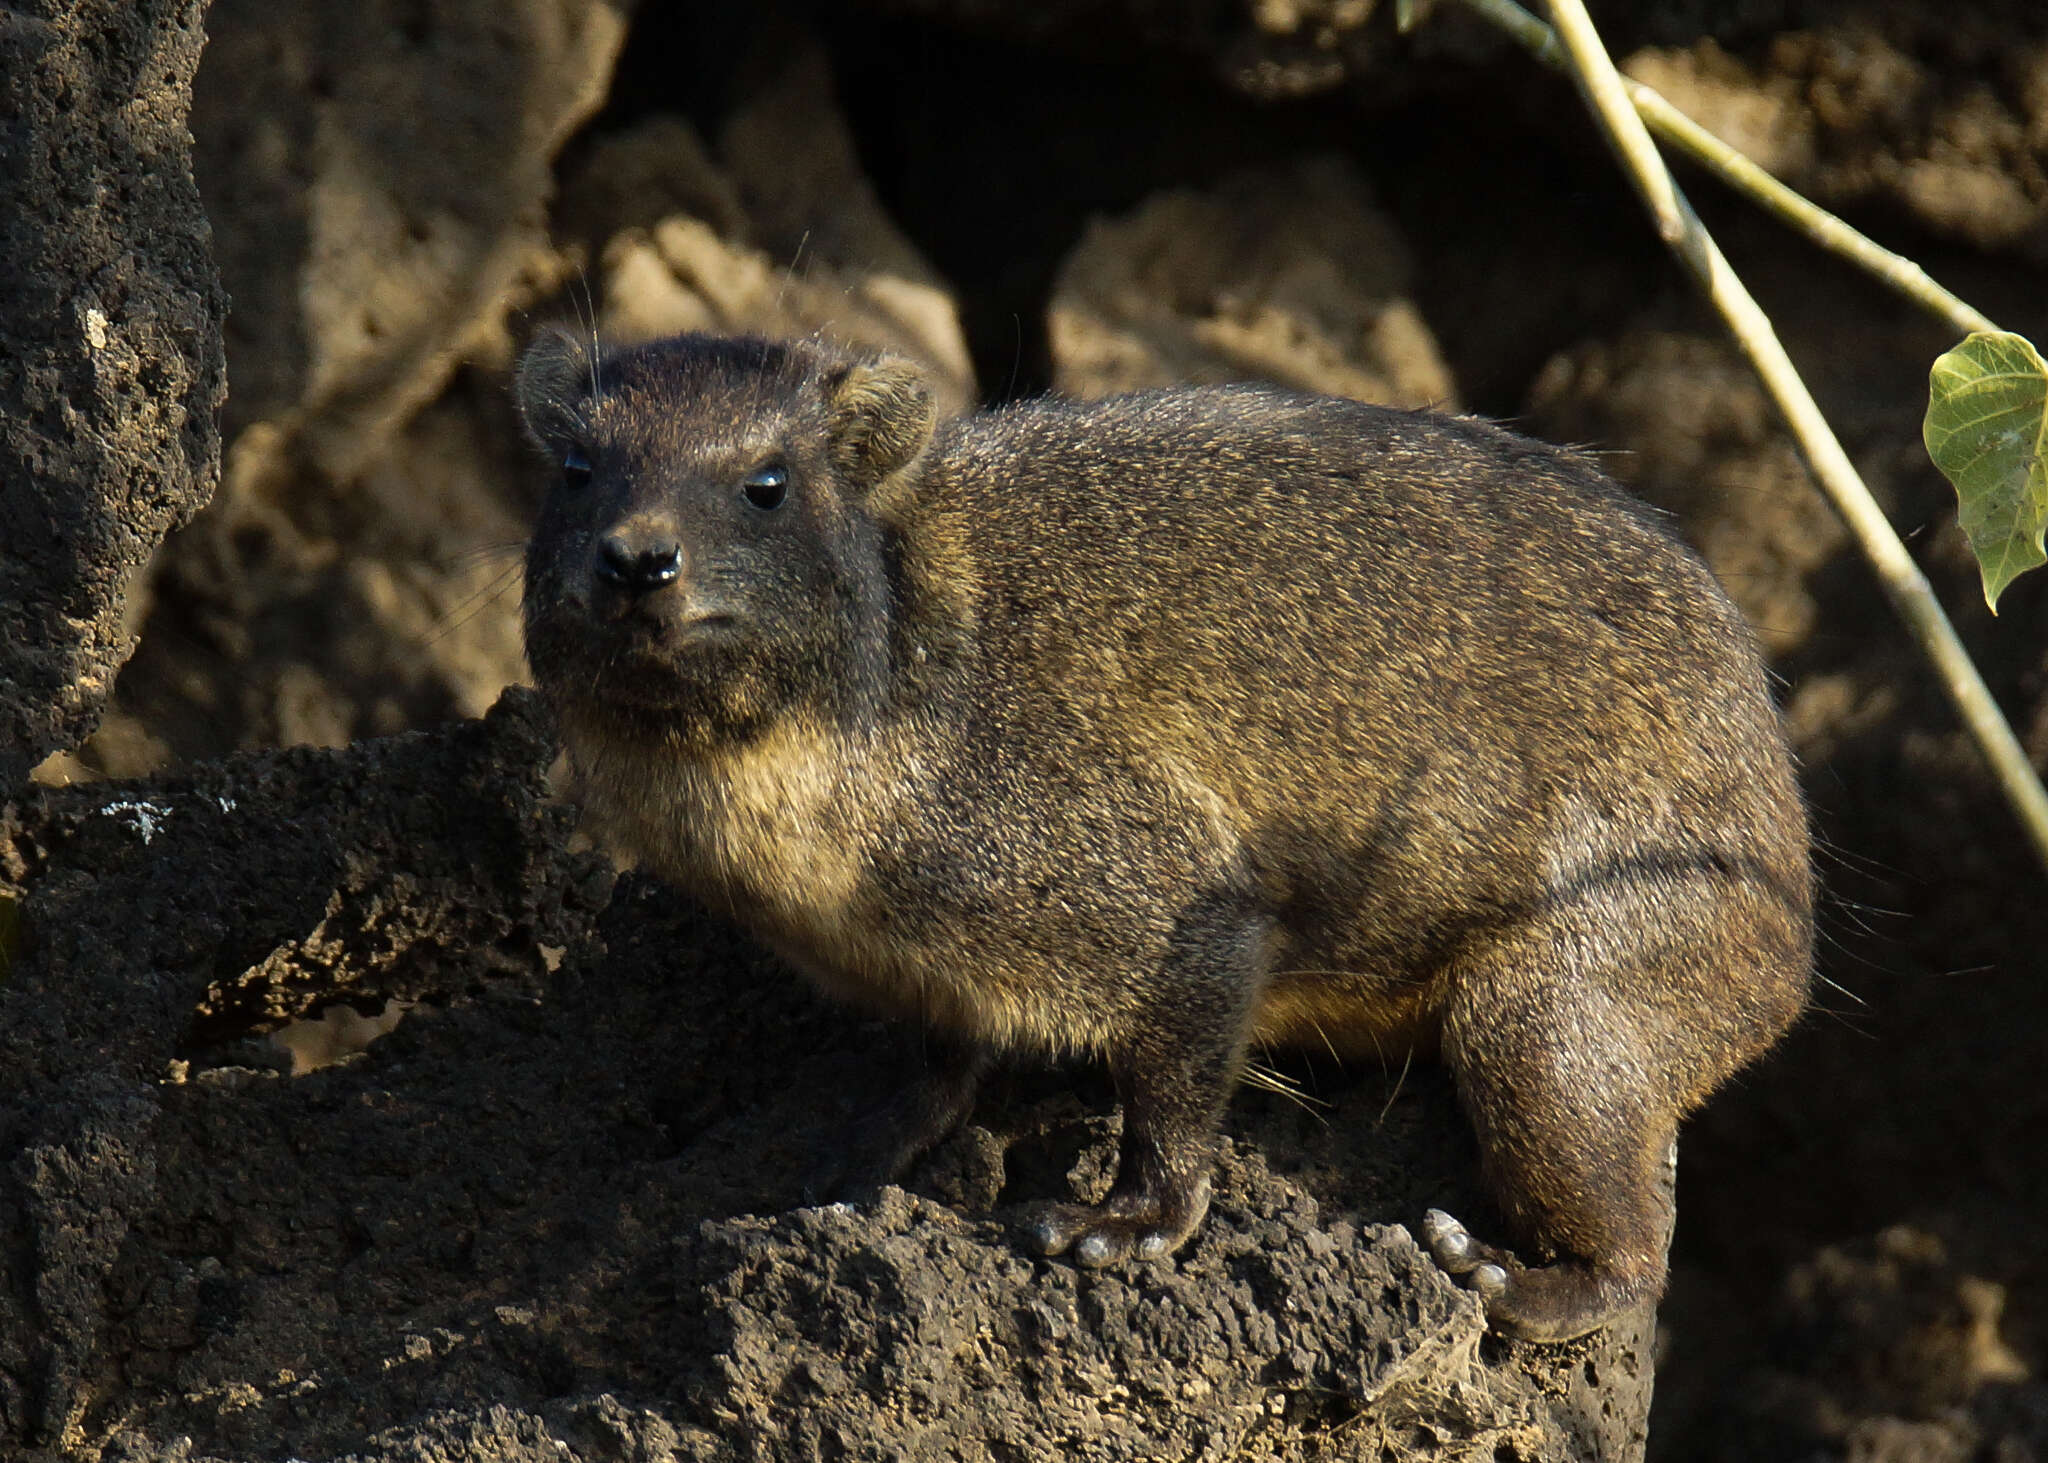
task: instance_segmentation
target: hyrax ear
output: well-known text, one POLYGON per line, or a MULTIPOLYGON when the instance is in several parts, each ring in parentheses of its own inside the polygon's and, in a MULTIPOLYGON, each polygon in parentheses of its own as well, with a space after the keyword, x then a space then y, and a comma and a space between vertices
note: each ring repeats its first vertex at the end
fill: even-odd
POLYGON ((551 451, 574 441, 580 432, 593 383, 595 343, 559 326, 546 326, 537 334, 518 363, 514 386, 515 398, 528 435, 541 448, 551 451))
POLYGON ((888 357, 849 368, 828 387, 831 421, 829 430, 835 464, 848 481, 871 487, 909 463, 926 446, 935 425, 935 405, 922 368, 903 357, 888 357))

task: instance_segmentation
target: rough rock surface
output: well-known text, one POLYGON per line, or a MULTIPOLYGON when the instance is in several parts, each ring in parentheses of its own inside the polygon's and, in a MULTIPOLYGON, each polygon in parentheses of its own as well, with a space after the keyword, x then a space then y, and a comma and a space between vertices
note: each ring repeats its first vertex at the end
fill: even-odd
MULTIPOLYGON (((133 1258, 145 1227, 197 1192, 165 1157, 164 1096, 183 1080, 173 1054, 192 1038, 294 1014, 372 984, 378 996, 459 992, 481 981, 533 988, 545 956, 580 936, 610 882, 603 868, 561 852, 563 815, 538 801, 554 743, 528 710, 512 706, 491 721, 366 747, 356 754, 276 753, 143 788, 38 794, 0 819, 0 858, 8 885, 27 889, 20 940, 0 992, 0 1166, 0 1249, 14 1260, 0 1294, 0 1439, 78 1445, 92 1404, 117 1374, 110 1339, 121 1262, 133 1258)), ((230 1206, 215 1216, 233 1230, 240 1222, 230 1206)))
POLYGON ((973 375, 949 298, 934 288, 892 276, 838 269, 823 261, 796 271, 761 250, 731 243, 701 219, 677 213, 644 230, 631 228, 613 236, 603 255, 599 329, 606 340, 629 343, 687 331, 803 337, 818 332, 845 343, 908 355, 933 365, 933 382, 944 409, 957 410, 971 403, 973 375))
POLYGON ((0 251, 6 274, 0 285, 0 788, 13 786, 48 754, 77 745, 98 725, 116 674, 134 647, 127 598, 166 533, 190 520, 212 495, 220 461, 216 414, 224 389, 220 329, 226 303, 208 250, 208 228, 193 181, 188 113, 206 0, 94 0, 10 7, 0 22, 0 251))
MULTIPOLYGON (((2011 178, 2037 175, 2039 92, 2039 47, 2047 28, 2034 0, 1981 0, 1960 9, 1896 0, 1654 0, 1591 0, 1587 8, 1613 55, 1707 46, 1676 69, 1722 71, 1726 51, 1770 50, 1770 69, 1810 75, 1823 129, 1871 159, 1918 129, 1938 141, 1922 155, 1933 171, 1959 164, 1977 176, 1971 189, 2009 196, 2011 178), (1872 130, 1892 136, 1871 146, 1872 130)), ((873 0, 877 8, 938 18, 951 25, 1051 47, 1074 47, 1079 37, 1131 52, 1158 50, 1194 57, 1222 82, 1264 102, 1282 102, 1347 91, 1379 104, 1407 100, 1440 84, 1446 69, 1520 54, 1497 31, 1452 0, 1424 0, 1414 6, 1423 23, 1401 35, 1391 0, 873 0)))
POLYGON ((1756 1373, 1720 1425, 1728 1455, 1759 1455, 1789 1439, 1875 1463, 2039 1456, 2048 1439, 2048 1391, 2004 1334, 2006 1288, 1958 1268, 1939 1237, 1901 1224, 1850 1245, 1825 1247, 1790 1273, 1772 1327, 1779 1365, 1756 1373))
POLYGON ((1709 38, 1685 47, 1648 48, 1628 58, 1625 69, 1792 186, 1838 211, 1889 203, 1933 233, 2048 263, 2048 24, 2039 16, 1983 14, 1976 6, 1949 13, 1938 7, 1895 6, 1861 23, 1824 24, 1780 34, 1756 57, 1737 56, 1709 38))
POLYGON ((563 266, 547 231, 556 151, 604 99, 627 8, 604 0, 327 0, 284 6, 226 0, 214 7, 193 106, 198 175, 234 308, 226 336, 231 375, 224 488, 214 508, 174 541, 155 570, 160 605, 122 694, 123 719, 88 751, 88 764, 118 774, 244 745, 329 744, 483 711, 521 665, 504 600, 524 515, 515 491, 521 455, 508 404, 460 367, 509 363, 508 312, 555 287, 563 266))
POLYGON ((907 354, 927 365, 944 410, 959 410, 975 402, 975 378, 953 299, 942 279, 889 217, 859 164, 825 56, 814 38, 799 30, 754 68, 754 87, 720 132, 716 155, 678 118, 662 113, 598 145, 566 191, 560 216, 571 236, 590 240, 601 262, 598 322, 606 338, 629 342, 690 330, 794 336, 819 333, 849 345, 907 354))
POLYGON ((236 446, 227 491, 256 499, 299 466, 344 483, 386 447, 395 428, 443 387, 456 364, 502 324, 506 296, 526 275, 549 270, 547 219, 557 149, 603 100, 630 6, 620 0, 325 0, 282 7, 255 0, 217 0, 194 110, 201 187, 217 230, 222 272, 236 305, 227 340, 235 387, 227 425, 236 438, 260 424, 259 435, 236 446))
POLYGON ((1438 18, 1415 39, 1397 35, 1393 6, 1374 0, 1228 0, 1224 3, 1192 3, 1188 0, 1053 0, 1049 3, 1013 0, 881 0, 885 8, 911 12, 1052 46, 1072 45, 1077 36, 1107 37, 1115 47, 1136 51, 1153 47, 1196 57, 1222 82, 1265 103, 1296 101, 1329 93, 1364 77, 1394 91, 1405 89, 1404 66, 1418 55, 1460 57, 1497 55, 1505 44, 1453 4, 1426 5, 1438 18))
POLYGON ((0 1109, 0 1241, 18 1261, 0 1298, 0 1448, 68 1459, 548 1457, 734 1459, 954 1457, 1637 1458, 1649 1398, 1651 1317, 1565 1347, 1517 1346, 1486 1338, 1478 1310, 1396 1225, 1438 1201, 1475 1215, 1472 1143, 1439 1074, 1298 1073, 1320 1096, 1246 1092, 1234 1110, 1212 1219, 1173 1263, 1097 1274, 1027 1256, 1007 1226, 1013 1202, 1102 1191, 1114 1166, 1114 1102, 1090 1072, 1016 1075, 982 1104, 973 1124, 871 1208, 792 1208, 807 1150, 853 1096, 882 1091, 889 1033, 818 1000, 752 943, 636 875, 605 905, 609 871, 566 846, 566 813, 541 802, 551 743, 532 697, 515 691, 487 720, 349 749, 252 755, 169 780, 40 792, 0 825, 9 881, 26 890, 27 942, 0 996, 0 1059, 13 1076, 0 1109), (416 1002, 396 1030, 353 1060, 292 1079, 254 1041, 220 1039, 337 998, 373 1005, 394 994, 416 1002))
POLYGON ((1383 404, 1456 409, 1456 391, 1428 327, 1410 297, 1413 268, 1406 244, 1350 166, 1333 156, 1281 169, 1238 172, 1210 190, 1176 190, 1155 196, 1126 218, 1095 220, 1062 268, 1047 311, 1057 390, 1081 398, 1170 385, 1258 379, 1383 404))

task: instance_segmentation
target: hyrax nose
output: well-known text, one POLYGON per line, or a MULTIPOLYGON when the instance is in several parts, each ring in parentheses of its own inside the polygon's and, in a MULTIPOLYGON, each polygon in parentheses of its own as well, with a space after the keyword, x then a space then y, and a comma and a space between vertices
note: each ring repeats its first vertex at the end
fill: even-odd
POLYGON ((680 543, 671 535, 639 528, 619 528, 603 536, 598 545, 595 572, 600 580, 627 595, 636 597, 652 593, 675 582, 682 574, 682 552, 680 543))

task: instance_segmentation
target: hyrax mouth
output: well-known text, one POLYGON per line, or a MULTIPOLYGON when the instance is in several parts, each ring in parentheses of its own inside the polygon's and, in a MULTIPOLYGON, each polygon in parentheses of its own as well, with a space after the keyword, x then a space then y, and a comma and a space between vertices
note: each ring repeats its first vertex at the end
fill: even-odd
POLYGON ((589 617, 598 636, 607 642, 607 648, 657 655, 680 653, 729 640, 741 630, 741 616, 730 607, 689 597, 625 598, 597 595, 591 605, 589 617))
POLYGON ((722 612, 689 617, 631 618, 596 627, 596 651, 608 671, 623 670, 633 674, 693 683, 718 679, 721 664, 740 643, 740 625, 737 616, 722 612))

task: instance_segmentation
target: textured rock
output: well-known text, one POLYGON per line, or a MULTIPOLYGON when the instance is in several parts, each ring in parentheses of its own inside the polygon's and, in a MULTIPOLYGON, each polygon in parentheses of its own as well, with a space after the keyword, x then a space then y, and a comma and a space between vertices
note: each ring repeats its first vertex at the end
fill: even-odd
POLYGON ((220 465, 216 412, 224 391, 220 332, 224 303, 193 178, 187 118, 205 0, 85 0, 10 7, 0 19, 0 177, 0 254, 7 266, 0 298, 0 790, 12 786, 49 753, 74 746, 93 731, 133 642, 126 612, 131 591, 165 535, 193 517, 212 494, 220 465))
POLYGON ((887 8, 926 15, 1043 45, 1077 48, 1081 36, 1121 49, 1155 48, 1196 58, 1226 85, 1264 102, 1283 102, 1318 96, 1370 76, 1386 96, 1406 88, 1405 65, 1419 55, 1498 55, 1507 45, 1454 4, 1417 7, 1438 17, 1416 37, 1397 36, 1394 5, 1375 0, 1228 0, 1224 3, 1193 3, 1187 0, 881 0, 887 8))
POLYGON ((481 712, 523 671, 516 630, 516 560, 524 530, 523 453, 501 382, 513 352, 507 317, 557 287, 568 266, 547 233, 557 149, 603 101, 626 26, 625 0, 316 0, 287 6, 228 0, 214 8, 194 106, 199 180, 217 231, 222 272, 235 303, 226 338, 233 383, 221 500, 161 558, 156 609, 122 693, 123 709, 155 733, 89 749, 98 768, 123 774, 248 746, 346 741, 481 712))
MULTIPOLYGON (((1975 179, 1964 187, 2005 196, 2010 179, 2038 177, 2039 161, 2024 154, 2041 137, 2043 14, 2034 0, 1981 0, 1962 8, 1880 0, 1778 0, 1765 6, 1738 0, 1592 0, 1587 9, 1613 55, 1701 50, 1704 67, 1728 77, 1720 52, 1770 52, 1764 71, 1813 80, 1809 101, 1855 153, 1879 157, 1900 142, 1932 170, 1924 185, 1947 194, 1955 165, 1975 179)), ((1413 101, 1475 63, 1528 69, 1521 52, 1488 23, 1447 0, 1421 0, 1412 6, 1422 23, 1403 36, 1392 0, 869 0, 878 9, 928 17, 973 31, 1069 52, 1163 53, 1192 58, 1227 86, 1264 102, 1282 102, 1342 91, 1374 108, 1413 101)), ((1694 70, 1694 61, 1677 60, 1678 72, 1694 70)), ((2039 189, 2022 184, 2037 204, 2039 189)))
POLYGON ((23 1288, 0 1287, 0 1442, 82 1442, 81 1420, 109 1360, 100 1346, 110 1316, 121 1313, 114 1268, 135 1227, 168 1202, 158 1189, 161 1084, 184 1079, 174 1054, 194 1034, 259 1028, 374 986, 379 997, 442 994, 483 982, 532 990, 544 972, 543 945, 561 949, 580 937, 609 887, 608 870, 564 852, 565 816, 539 803, 553 738, 530 701, 513 701, 487 721, 338 754, 274 753, 170 782, 40 793, 0 814, 0 859, 9 882, 27 884, 24 942, 0 994, 0 1251, 18 1259, 23 1288))
POLYGON ((974 401, 975 379, 955 304, 945 283, 887 215, 858 161, 823 52, 800 32, 761 72, 720 134, 716 155, 679 119, 658 115, 598 146, 565 196, 564 226, 595 241, 603 267, 599 324, 607 337, 626 343, 689 330, 792 336, 820 333, 839 342, 912 355, 929 367, 944 408, 957 411, 974 401))
POLYGON ((2039 15, 2004 17, 1966 12, 1950 15, 1928 7, 1898 7, 1872 22, 1833 23, 1779 35, 1759 57, 1734 57, 1712 41, 1642 51, 1628 58, 1625 69, 1797 189, 1838 211, 1889 203, 1930 232, 1989 250, 2009 249, 2035 261, 2048 260, 2048 23, 2039 15))
POLYGON ((1270 379, 1292 387, 1391 405, 1455 407, 1455 389, 1428 327, 1408 296, 1412 267, 1406 246, 1350 167, 1328 157, 1277 171, 1237 174, 1209 191, 1177 190, 1153 197, 1126 218, 1097 220, 1062 267, 1049 308, 1049 333, 1058 390, 1082 398, 1174 384, 1270 379))
POLYGON ((227 339, 235 389, 228 424, 239 441, 229 467, 229 493, 256 496, 301 465, 343 483, 388 446, 397 427, 440 390, 463 355, 486 349, 522 276, 549 271, 547 223, 555 151, 603 99, 626 22, 624 0, 324 0, 281 7, 261 0, 218 0, 194 113, 202 187, 218 233, 222 273, 236 304, 227 339))
POLYGON ((2039 1457, 2048 1444, 2048 1389, 2005 1336, 2007 1289, 1958 1267, 1938 1236, 1901 1225, 1849 1244, 1824 1248, 1789 1274, 1770 1326, 1771 1362, 1743 1379, 1738 1404, 1715 1419, 1711 1434, 1715 1457, 1753 1457, 1795 1444, 1812 1456, 1845 1456, 1874 1463, 1927 1463, 1939 1459, 2039 1457))
POLYGON ((600 327, 605 338, 625 344, 685 331, 803 337, 818 332, 843 343, 906 354, 930 363, 937 392, 945 409, 958 410, 971 401, 972 372, 951 300, 934 287, 898 277, 838 269, 821 261, 796 271, 762 251, 727 241, 699 219, 677 214, 646 230, 624 230, 605 249, 600 327))

